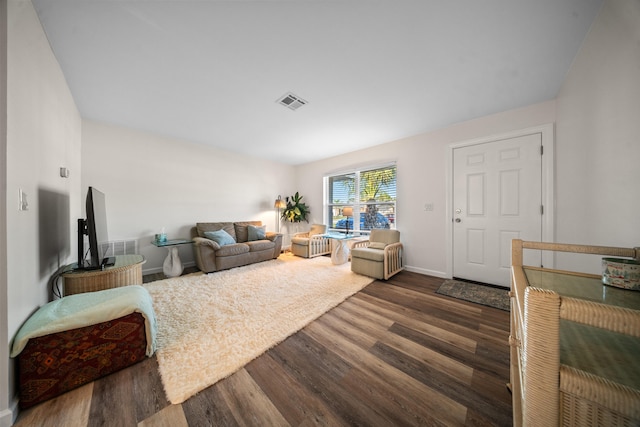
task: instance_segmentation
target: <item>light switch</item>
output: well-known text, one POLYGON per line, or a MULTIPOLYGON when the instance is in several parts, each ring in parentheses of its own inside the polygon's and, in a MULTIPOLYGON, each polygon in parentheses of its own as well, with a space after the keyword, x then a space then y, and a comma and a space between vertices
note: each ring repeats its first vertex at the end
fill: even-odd
POLYGON ((424 210, 427 211, 433 211, 434 209, 434 204, 432 203, 425 203, 424 206, 424 210))
POLYGON ((27 211, 28 209, 28 205, 27 196, 25 192, 21 189, 19 189, 19 210, 22 211, 27 211))

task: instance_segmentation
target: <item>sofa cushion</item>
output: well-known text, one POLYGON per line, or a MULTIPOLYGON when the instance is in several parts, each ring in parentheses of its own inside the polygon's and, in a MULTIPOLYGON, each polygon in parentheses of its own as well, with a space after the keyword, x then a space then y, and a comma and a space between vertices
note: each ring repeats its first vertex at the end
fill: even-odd
POLYGON ((254 252, 266 250, 272 250, 275 248, 275 244, 273 241, 267 240, 259 240, 255 241, 245 242, 249 249, 250 252, 254 252))
POLYGON ((355 258, 359 258, 374 261, 384 262, 384 251, 378 249, 362 248, 354 248, 351 252, 352 259, 355 258))
POLYGON ((388 245, 383 242, 370 242, 368 246, 369 248, 374 249, 380 249, 382 250, 388 245))
POLYGON ((215 231, 223 229, 230 235, 234 238, 235 241, 239 241, 236 236, 234 226, 232 222, 211 222, 209 223, 197 223, 196 226, 197 232, 199 237, 206 237, 203 232, 210 231, 215 231))
POLYGON ((247 226, 248 234, 248 241, 264 240, 266 237, 266 226, 259 226, 249 225, 247 226))
POLYGON ((236 241, 239 243, 243 243, 248 241, 248 225, 258 226, 262 225, 261 221, 245 221, 243 222, 237 222, 233 223, 235 231, 236 241))
POLYGON ((309 238, 303 237, 293 237, 292 239, 291 237, 291 242, 294 244, 305 246, 308 246, 309 244, 309 238))
POLYGON ((215 252, 216 256, 219 257, 231 256, 240 255, 248 253, 250 249, 248 245, 244 243, 236 243, 222 246, 221 248, 215 252))
POLYGON ((400 241, 400 233, 398 230, 382 229, 372 229, 370 235, 370 242, 382 242, 388 244, 396 243, 400 241))
POLYGON ((228 233, 222 229, 215 231, 205 231, 204 233, 205 237, 215 242, 220 246, 224 246, 237 243, 236 242, 233 237, 228 233))

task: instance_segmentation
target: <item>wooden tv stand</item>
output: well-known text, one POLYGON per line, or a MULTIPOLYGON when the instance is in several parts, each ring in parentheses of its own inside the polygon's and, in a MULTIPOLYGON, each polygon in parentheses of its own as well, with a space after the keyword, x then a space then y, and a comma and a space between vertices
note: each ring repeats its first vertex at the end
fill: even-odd
POLYGON ((106 268, 102 270, 79 270, 73 271, 63 274, 64 282, 64 295, 66 296, 80 293, 98 291, 113 288, 132 285, 140 285, 143 283, 142 276, 142 266, 146 261, 143 255, 120 255, 115 257, 116 259, 115 265, 106 268))

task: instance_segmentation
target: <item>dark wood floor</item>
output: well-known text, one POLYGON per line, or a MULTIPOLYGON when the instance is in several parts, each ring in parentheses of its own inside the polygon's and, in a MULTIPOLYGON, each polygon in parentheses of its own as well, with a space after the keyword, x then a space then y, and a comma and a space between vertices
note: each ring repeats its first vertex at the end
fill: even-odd
POLYGON ((508 339, 509 317, 507 312, 439 295, 434 292, 443 280, 405 271, 386 282, 376 281, 231 376, 201 392, 180 405, 171 405, 166 399, 159 376, 155 357, 36 406, 20 414, 16 426, 259 426, 364 425, 368 426, 433 425, 507 426, 512 424, 510 395, 505 385, 508 381, 508 339))

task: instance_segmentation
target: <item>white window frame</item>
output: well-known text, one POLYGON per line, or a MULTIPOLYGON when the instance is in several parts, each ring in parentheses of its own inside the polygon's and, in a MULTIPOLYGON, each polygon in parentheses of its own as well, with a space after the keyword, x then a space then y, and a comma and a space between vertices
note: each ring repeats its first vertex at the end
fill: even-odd
POLYGON ((366 206, 366 201, 360 201, 360 177, 361 173, 373 170, 391 167, 396 168, 396 196, 393 202, 376 202, 375 205, 392 205, 392 209, 394 216, 393 221, 390 221, 390 229, 396 229, 397 225, 396 221, 397 219, 397 165, 395 161, 385 163, 375 164, 356 167, 328 173, 324 176, 323 183, 323 218, 324 222, 327 226, 328 231, 337 232, 344 232, 345 228, 334 228, 329 213, 329 208, 333 206, 349 206, 353 207, 354 217, 353 223, 354 229, 354 234, 366 235, 370 234, 370 230, 360 230, 360 221, 355 219, 355 215, 359 215, 361 207, 366 206), (331 203, 328 200, 330 192, 329 185, 330 178, 351 174, 355 174, 355 194, 356 200, 352 203, 337 204, 331 203))

